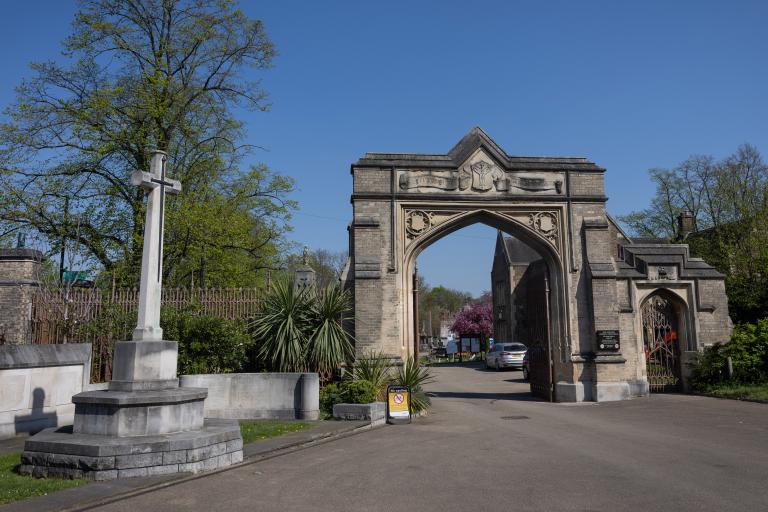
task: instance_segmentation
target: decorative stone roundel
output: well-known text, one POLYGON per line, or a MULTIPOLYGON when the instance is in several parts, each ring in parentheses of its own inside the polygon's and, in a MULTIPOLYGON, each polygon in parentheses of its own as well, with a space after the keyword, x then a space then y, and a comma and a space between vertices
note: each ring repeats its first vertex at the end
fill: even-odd
POLYGON ((416 237, 418 236, 430 228, 432 224, 432 219, 430 213, 419 210, 409 211, 406 221, 406 230, 411 237, 416 237))
POLYGON ((555 214, 551 212, 539 212, 529 214, 529 225, 536 231, 549 240, 554 241, 557 237, 558 233, 557 228, 557 218, 555 214))

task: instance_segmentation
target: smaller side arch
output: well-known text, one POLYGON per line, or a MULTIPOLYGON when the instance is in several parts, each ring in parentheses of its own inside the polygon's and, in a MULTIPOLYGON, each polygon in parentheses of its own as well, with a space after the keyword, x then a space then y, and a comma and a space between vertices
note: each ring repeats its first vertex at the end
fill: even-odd
POLYGON ((640 311, 642 351, 650 392, 671 392, 683 390, 683 354, 689 346, 690 326, 689 309, 685 300, 671 290, 664 288, 657 288, 650 292, 641 302, 640 311))

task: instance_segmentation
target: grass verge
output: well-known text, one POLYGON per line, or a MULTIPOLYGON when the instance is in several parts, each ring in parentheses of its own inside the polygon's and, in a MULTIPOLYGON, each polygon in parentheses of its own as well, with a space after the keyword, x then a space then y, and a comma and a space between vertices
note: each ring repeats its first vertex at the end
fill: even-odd
POLYGON ((41 479, 19 474, 15 471, 16 466, 20 464, 20 453, 15 453, 0 455, 0 505, 6 504, 32 497, 44 495, 67 488, 79 486, 88 482, 87 480, 55 479, 41 479))
POLYGON ((267 420, 249 420, 245 421, 240 421, 240 426, 244 445, 249 443, 300 431, 310 427, 309 423, 293 421, 267 420))
POLYGON ((701 391, 705 394, 718 397, 743 400, 768 401, 768 384, 740 385, 724 384, 709 386, 701 391))

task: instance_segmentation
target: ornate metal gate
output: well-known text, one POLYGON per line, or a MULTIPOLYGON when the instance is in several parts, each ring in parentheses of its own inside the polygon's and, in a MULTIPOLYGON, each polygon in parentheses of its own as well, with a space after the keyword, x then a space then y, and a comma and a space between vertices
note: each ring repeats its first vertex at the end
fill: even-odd
POLYGON ((536 396, 547 400, 551 400, 550 394, 552 389, 551 380, 551 374, 548 345, 545 339, 538 339, 529 345, 527 353, 529 368, 529 377, 531 393, 536 396))
POLYGON ((651 392, 667 392, 678 391, 680 387, 680 365, 677 316, 671 302, 659 295, 652 295, 642 307, 642 315, 644 348, 649 386, 651 392))
POLYGON ((532 394, 546 400, 553 401, 552 363, 553 365, 550 341, 551 335, 549 325, 550 320, 549 307, 549 281, 545 272, 542 282, 535 284, 543 285, 544 295, 539 295, 534 292, 528 295, 527 314, 527 339, 529 343, 527 354, 528 361, 529 381, 532 394))

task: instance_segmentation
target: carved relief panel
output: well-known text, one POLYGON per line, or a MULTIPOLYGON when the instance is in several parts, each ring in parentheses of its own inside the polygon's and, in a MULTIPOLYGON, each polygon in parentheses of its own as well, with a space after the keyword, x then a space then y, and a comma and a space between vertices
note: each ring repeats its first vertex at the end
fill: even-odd
POLYGON ((564 177, 562 173, 526 171, 507 172, 480 148, 456 170, 398 170, 398 182, 400 190, 406 192, 451 192, 464 194, 473 193, 499 195, 551 194, 558 195, 563 193, 562 185, 564 177))
POLYGON ((662 281, 669 280, 673 281, 678 279, 678 268, 676 264, 664 265, 666 266, 656 265, 648 265, 648 279, 654 281, 662 281))

